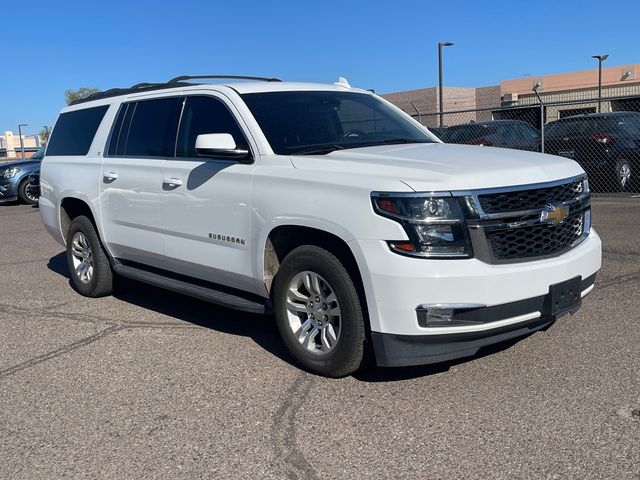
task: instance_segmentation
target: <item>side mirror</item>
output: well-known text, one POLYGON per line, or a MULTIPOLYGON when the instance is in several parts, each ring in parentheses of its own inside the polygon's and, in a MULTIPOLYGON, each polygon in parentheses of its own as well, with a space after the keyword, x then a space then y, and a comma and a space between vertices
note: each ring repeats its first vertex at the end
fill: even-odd
POLYGON ((236 159, 240 161, 251 161, 251 156, 248 149, 238 148, 232 135, 227 133, 215 133, 213 134, 201 134, 197 136, 195 146, 197 156, 236 159))

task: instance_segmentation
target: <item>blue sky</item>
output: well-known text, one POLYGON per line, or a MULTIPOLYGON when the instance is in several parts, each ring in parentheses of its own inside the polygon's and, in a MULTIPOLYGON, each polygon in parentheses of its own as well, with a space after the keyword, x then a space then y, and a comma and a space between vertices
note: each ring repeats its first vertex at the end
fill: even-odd
POLYGON ((352 85, 376 90, 380 93, 430 86, 437 84, 437 42, 443 40, 456 42, 445 51, 445 84, 452 86, 476 86, 496 84, 502 79, 594 68, 593 53, 610 53, 609 66, 640 62, 638 31, 640 0, 608 2, 591 0, 467 1, 296 1, 165 1, 110 0, 98 3, 72 0, 61 2, 35 1, 13 5, 13 17, 3 19, 0 35, 4 65, 0 78, 0 132, 17 129, 17 123, 28 123, 27 133, 36 133, 44 124, 52 125, 64 101, 63 93, 67 88, 128 86, 143 81, 162 81, 181 74, 228 73, 277 76, 289 80, 332 82, 340 75, 347 77, 352 85))

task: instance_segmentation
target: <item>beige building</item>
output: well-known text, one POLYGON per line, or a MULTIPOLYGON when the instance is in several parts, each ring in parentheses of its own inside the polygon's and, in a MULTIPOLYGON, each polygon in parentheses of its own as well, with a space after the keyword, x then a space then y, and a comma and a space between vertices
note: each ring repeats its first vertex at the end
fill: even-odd
MULTIPOLYGON (((22 155, 21 144, 19 135, 15 135, 10 131, 5 131, 3 135, 0 135, 0 158, 20 158, 22 155)), ((23 135, 22 136, 24 151, 24 157, 27 158, 34 154, 41 147, 39 136, 37 135, 23 135)))
MULTIPOLYGON (((499 85, 473 88, 443 87, 444 124, 447 126, 474 121, 509 118, 524 119, 539 127, 540 117, 539 101, 532 89, 535 84, 540 83, 539 92, 545 104, 549 104, 546 108, 546 121, 555 120, 564 116, 596 112, 598 104, 598 69, 528 77, 501 81, 499 85)), ((602 68, 602 112, 626 110, 640 111, 640 64, 622 65, 602 68)), ((386 94, 381 95, 431 128, 439 125, 438 87, 427 88, 386 94)))

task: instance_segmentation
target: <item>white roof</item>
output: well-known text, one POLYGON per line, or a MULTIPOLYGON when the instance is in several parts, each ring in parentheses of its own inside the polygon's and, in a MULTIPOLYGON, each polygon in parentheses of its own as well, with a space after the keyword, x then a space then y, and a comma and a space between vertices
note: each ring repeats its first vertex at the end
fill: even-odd
POLYGON ((223 85, 230 87, 242 94, 247 93, 270 92, 293 91, 348 91, 355 90, 346 87, 333 84, 293 82, 277 82, 255 81, 247 82, 224 83, 223 85))

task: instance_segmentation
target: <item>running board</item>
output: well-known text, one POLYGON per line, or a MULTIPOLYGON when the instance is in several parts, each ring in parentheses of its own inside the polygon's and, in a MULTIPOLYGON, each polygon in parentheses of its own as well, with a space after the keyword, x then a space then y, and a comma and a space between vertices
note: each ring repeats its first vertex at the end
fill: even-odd
POLYGON ((184 281, 167 277, 160 274, 118 263, 114 263, 113 269, 118 275, 193 297, 228 308, 252 313, 265 314, 271 313, 269 306, 265 303, 262 303, 247 299, 237 295, 223 292, 203 286, 197 285, 184 281))

